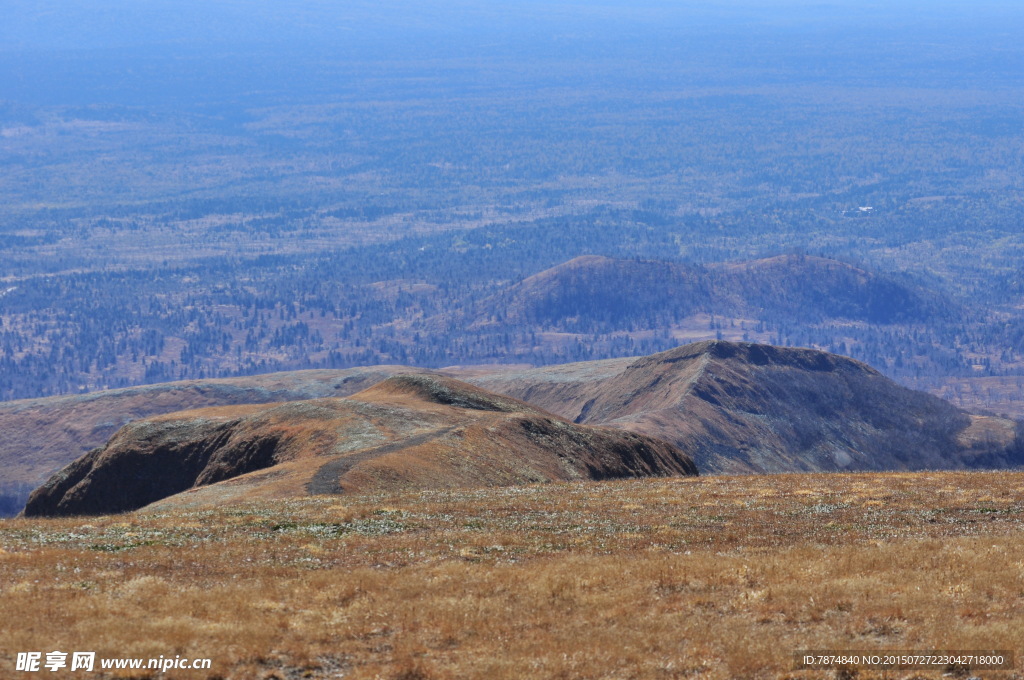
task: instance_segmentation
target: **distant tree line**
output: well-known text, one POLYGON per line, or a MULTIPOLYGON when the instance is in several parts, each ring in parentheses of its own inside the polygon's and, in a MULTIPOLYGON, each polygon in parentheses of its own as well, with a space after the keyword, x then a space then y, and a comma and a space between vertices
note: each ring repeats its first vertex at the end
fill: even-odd
MULTIPOLYGON (((707 259, 724 253, 707 234, 738 223, 697 219, 654 225, 631 212, 601 210, 578 218, 539 219, 533 223, 401 239, 390 243, 312 254, 244 258, 216 256, 170 267, 157 263, 99 272, 65 273, 28 278, 0 297, 0 398, 6 400, 190 378, 208 378, 291 369, 397 363, 434 367, 462 363, 511 361, 542 364, 651 353, 678 345, 671 329, 693 314, 710 314, 706 335, 767 340, 781 344, 820 347, 859 358, 895 377, 1014 374, 1020 372, 1024 319, 1005 302, 1017 284, 1010 274, 957 290, 949 282, 879 273, 873 288, 857 282, 857 274, 820 275, 784 264, 759 274, 724 274, 707 259), (528 277, 583 254, 602 254, 642 266, 627 274, 613 268, 585 278, 563 277, 547 288, 528 277), (700 258, 693 255, 703 243, 708 248, 700 258)), ((750 257, 766 254, 757 243, 734 252, 750 257)))

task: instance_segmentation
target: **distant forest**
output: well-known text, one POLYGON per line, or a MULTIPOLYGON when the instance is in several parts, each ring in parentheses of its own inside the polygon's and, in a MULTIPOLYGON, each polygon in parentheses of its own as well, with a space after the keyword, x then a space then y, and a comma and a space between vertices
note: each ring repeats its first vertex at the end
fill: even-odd
MULTIPOLYGON (((615 280, 589 280, 590 291, 563 277, 552 279, 561 288, 517 286, 524 278, 581 254, 601 253, 649 264, 656 255, 678 254, 679 242, 708 228, 708 221, 655 226, 635 213, 610 213, 420 237, 314 255, 270 255, 244 260, 222 256, 165 266, 39 276, 12 287, 2 299, 6 325, 0 336, 0 394, 11 399, 189 378, 218 377, 289 369, 393 363, 435 367, 482 362, 554 363, 653 353, 681 344, 681 337, 719 337, 823 348, 863 360, 898 378, 1021 374, 1023 318, 1000 304, 999 293, 1014 296, 1014 280, 986 281, 965 295, 949 282, 907 273, 891 280, 893 300, 891 314, 881 317, 846 308, 845 280, 801 275, 801 256, 785 259, 781 269, 751 280, 758 290, 721 289, 714 306, 701 305, 662 281, 628 279, 641 288, 613 296, 615 280)), ((706 286, 726 286, 715 270, 690 262, 688 270, 706 286)), ((956 264, 970 271, 974 258, 956 264)))
POLYGON ((825 348, 861 359, 910 385, 933 378, 1020 375, 1024 370, 1024 88, 1019 81, 1021 12, 943 7, 924 23, 908 8, 790 7, 782 12, 653 6, 634 14, 597 2, 567 31, 555 5, 529 6, 545 18, 499 30, 500 2, 459 24, 414 17, 394 30, 384 25, 339 40, 319 23, 315 40, 295 41, 295 28, 270 5, 257 4, 243 42, 224 44, 212 29, 191 41, 106 45, 108 35, 87 43, 69 22, 66 46, 34 38, 42 10, 19 6, 9 25, 22 27, 0 54, 0 399, 9 400, 181 379, 384 363, 436 366, 488 362, 549 363, 651 353, 703 336, 825 348), (829 281, 778 275, 756 280, 773 291, 730 289, 697 305, 652 277, 634 295, 606 296, 608 282, 555 290, 528 279, 583 254, 688 267, 709 286, 721 284, 717 266, 784 255, 835 258, 929 301, 916 316, 861 317, 836 302, 829 281))

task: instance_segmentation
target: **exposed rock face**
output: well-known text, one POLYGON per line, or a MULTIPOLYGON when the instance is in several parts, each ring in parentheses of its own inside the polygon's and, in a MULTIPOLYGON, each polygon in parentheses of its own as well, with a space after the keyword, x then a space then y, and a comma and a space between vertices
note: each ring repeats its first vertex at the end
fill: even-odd
POLYGON ((979 420, 936 397, 899 386, 865 364, 825 352, 710 340, 631 361, 615 360, 549 367, 474 378, 474 382, 491 390, 516 396, 581 423, 599 423, 652 435, 673 443, 692 456, 703 473, 784 472, 846 470, 899 470, 1019 465, 1024 461, 1013 421, 995 418, 979 420))
POLYGON ((61 470, 31 496, 24 512, 28 516, 99 514, 132 510, 154 502, 207 504, 257 497, 280 497, 324 493, 501 485, 562 480, 697 474, 692 460, 670 444, 633 432, 576 425, 530 405, 448 378, 426 375, 394 376, 347 399, 322 399, 264 406, 222 407, 183 412, 134 422, 121 429, 108 443, 61 470))

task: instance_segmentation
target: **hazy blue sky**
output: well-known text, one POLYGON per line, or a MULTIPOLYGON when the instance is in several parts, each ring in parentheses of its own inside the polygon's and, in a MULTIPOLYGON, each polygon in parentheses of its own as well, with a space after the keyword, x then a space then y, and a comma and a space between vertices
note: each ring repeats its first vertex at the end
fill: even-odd
POLYGON ((582 37, 593 34, 706 30, 861 30, 866 28, 911 30, 944 25, 966 31, 976 22, 1010 35, 1024 13, 1019 2, 912 0, 897 2, 857 2, 850 0, 723 0, 693 2, 619 1, 576 2, 476 0, 415 1, 389 0, 303 0, 287 3, 274 0, 7 0, 0 28, 0 50, 71 49, 161 44, 188 46, 248 42, 379 40, 412 34, 424 39, 454 37, 469 40, 515 35, 582 37))
POLYGON ((397 0, 303 0, 285 3, 268 0, 7 0, 0 28, 0 100, 55 104, 66 94, 74 102, 93 92, 99 98, 152 90, 187 95, 187 89, 223 88, 225 77, 244 91, 267 87, 268 78, 290 87, 301 73, 310 76, 322 59, 403 60, 428 64, 433 59, 500 59, 507 65, 530 59, 644 60, 667 63, 677 59, 715 59, 725 65, 763 71, 767 65, 787 78, 819 78, 824 67, 836 78, 891 79, 912 71, 921 84, 949 77, 962 83, 977 79, 1016 85, 1024 68, 1024 3, 905 0, 901 2, 867 2, 848 0, 728 0, 677 2, 602 0, 595 2, 460 0, 409 2, 397 0))

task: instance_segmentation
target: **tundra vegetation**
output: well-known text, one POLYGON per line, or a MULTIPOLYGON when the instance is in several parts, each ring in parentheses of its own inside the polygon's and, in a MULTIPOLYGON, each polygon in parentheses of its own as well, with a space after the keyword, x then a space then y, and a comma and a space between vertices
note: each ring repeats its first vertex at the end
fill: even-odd
MULTIPOLYGON (((320 497, 78 518, 3 520, 0 524, 0 615, 9 623, 0 642, 0 662, 11 669, 18 650, 94 650, 102 657, 210 656, 214 668, 181 678, 525 678, 833 678, 833 671, 795 671, 792 652, 801 649, 1007 649, 1020 656, 1024 627, 1024 481, 1023 473, 927 472, 751 476, 564 483, 488 489, 320 497)), ((845 678, 1022 677, 1020 671, 997 673, 945 667, 910 671, 846 671, 845 678)))
MULTIPOLYGON (((1024 237, 1024 117, 1020 62, 1024 15, 1018 3, 934 0, 925 19, 913 3, 674 3, 448 2, 298 3, 103 0, 104 12, 49 2, 9 2, 0 36, 0 400, 15 400, 174 380, 390 363, 429 367, 490 362, 541 364, 647 354, 706 337, 822 348, 859 358, 900 381, 978 409, 1024 415, 1024 237), (836 303, 866 282, 882 281, 883 316, 836 303), (680 305, 686 286, 708 293, 703 304, 680 305)), ((0 522, 0 661, 11 669, 17 651, 86 648, 107 657, 187 655, 215 658, 214 678, 678 677, 825 677, 792 670, 791 650, 807 648, 1018 648, 1024 633, 1021 473, 926 473, 648 480, 311 498, 82 518, 0 522)), ((1 506, 13 507, 26 489, 0 477, 1 506)), ((107 435, 123 423, 124 414, 95 423, 107 435)), ((907 673, 936 678, 960 668, 907 673)))

